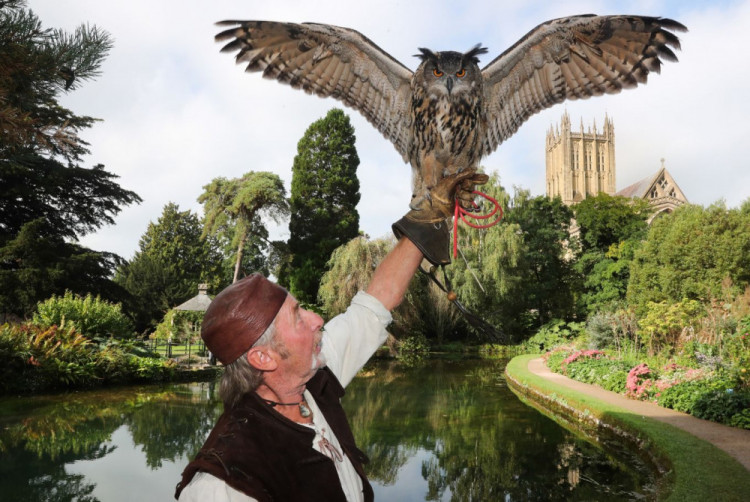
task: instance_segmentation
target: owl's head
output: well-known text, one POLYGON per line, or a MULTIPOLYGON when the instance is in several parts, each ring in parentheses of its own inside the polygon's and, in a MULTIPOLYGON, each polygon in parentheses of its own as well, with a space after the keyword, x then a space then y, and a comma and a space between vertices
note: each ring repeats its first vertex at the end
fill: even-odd
POLYGON ((425 48, 419 48, 420 54, 414 55, 423 61, 417 70, 421 75, 425 88, 430 94, 438 96, 457 96, 471 91, 481 80, 478 55, 487 53, 488 49, 478 44, 473 48, 465 53, 451 51, 433 52, 425 48))

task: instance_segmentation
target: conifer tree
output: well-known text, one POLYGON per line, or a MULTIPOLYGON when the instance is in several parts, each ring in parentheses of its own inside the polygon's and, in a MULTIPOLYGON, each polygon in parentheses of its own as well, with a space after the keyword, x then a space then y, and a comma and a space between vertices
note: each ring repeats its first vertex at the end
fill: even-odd
POLYGON ((132 260, 120 267, 114 279, 131 294, 127 302, 128 310, 135 321, 139 332, 159 322, 166 311, 196 295, 199 283, 208 284, 209 291, 217 292, 230 283, 231 276, 228 269, 224 267, 222 254, 216 239, 211 236, 202 239, 203 225, 199 217, 190 211, 180 211, 178 205, 170 202, 164 206, 162 214, 156 222, 151 222, 139 242, 139 248, 132 260))
POLYGON ((44 28, 36 15, 26 8, 26 1, 11 0, 0 2, 0 187, 0 314, 28 315, 38 301, 68 290, 81 294, 94 293, 114 300, 121 292, 108 277, 122 260, 117 255, 92 251, 75 243, 78 238, 106 224, 112 224, 121 206, 141 201, 137 194, 123 189, 115 182, 117 176, 105 170, 101 164, 87 169, 81 165, 83 156, 89 153, 88 144, 78 135, 97 120, 91 117, 78 115, 58 103, 61 94, 75 91, 86 81, 98 76, 100 66, 112 46, 110 35, 93 26, 83 25, 72 33, 44 28))
POLYGON ((355 134, 348 117, 341 109, 331 109, 325 117, 313 123, 307 130, 298 144, 298 152, 294 160, 290 203, 291 207, 289 249, 292 263, 280 273, 279 279, 299 300, 311 303, 316 302, 319 285, 332 251, 359 234, 359 217, 356 206, 360 199, 359 182, 356 171, 360 161, 355 146, 355 134))

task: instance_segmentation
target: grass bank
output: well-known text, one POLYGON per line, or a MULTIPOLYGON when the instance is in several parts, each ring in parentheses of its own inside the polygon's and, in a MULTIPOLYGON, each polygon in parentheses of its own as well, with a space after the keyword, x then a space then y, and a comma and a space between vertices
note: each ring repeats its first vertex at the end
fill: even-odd
POLYGON ((514 391, 535 402, 540 402, 543 408, 564 415, 571 423, 578 423, 585 427, 607 428, 624 437, 645 451, 649 451, 653 461, 663 470, 658 499, 673 502, 684 502, 713 500, 730 502, 747 500, 750 492, 750 475, 742 465, 722 450, 673 426, 640 416, 532 374, 527 368, 529 361, 540 355, 523 355, 513 358, 505 368, 509 385, 514 391))

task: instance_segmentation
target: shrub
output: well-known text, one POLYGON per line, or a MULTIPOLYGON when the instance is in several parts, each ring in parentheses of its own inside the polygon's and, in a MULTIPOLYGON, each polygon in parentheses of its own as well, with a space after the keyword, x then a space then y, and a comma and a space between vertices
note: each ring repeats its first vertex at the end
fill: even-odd
POLYGON ((656 375, 648 365, 644 363, 642 363, 629 370, 626 382, 626 395, 638 399, 646 399, 650 397, 656 375))
POLYGON ((99 296, 93 298, 90 293, 85 297, 77 296, 68 291, 62 296, 55 296, 37 305, 37 311, 33 317, 33 322, 41 327, 60 326, 69 326, 77 332, 89 338, 127 338, 133 336, 134 329, 130 320, 122 313, 120 304, 113 304, 101 299, 99 296))
POLYGON ((750 408, 747 408, 738 413, 732 416, 729 422, 730 427, 731 426, 750 430, 750 408))
POLYGON ((554 372, 559 373, 563 373, 562 364, 564 360, 568 357, 569 353, 565 348, 560 347, 544 354, 543 358, 544 358, 549 369, 554 372))
POLYGON ((657 397, 657 403, 661 406, 686 413, 691 413, 695 403, 705 391, 704 384, 699 381, 690 381, 677 384, 661 391, 657 397))
POLYGON ((741 413, 750 407, 750 393, 744 392, 736 392, 732 389, 727 389, 723 390, 716 390, 705 393, 698 398, 693 407, 692 414, 696 417, 721 423, 729 424, 733 416, 741 413))
POLYGON ((93 387, 110 383, 140 382, 169 379, 173 372, 173 363, 158 359, 137 357, 128 353, 116 342, 106 344, 103 348, 92 342, 69 326, 63 327, 53 326, 44 328, 32 323, 0 326, 0 358, 4 363, 0 368, 0 392, 30 392, 81 387, 93 387))
POLYGON ((413 334, 413 335, 399 340, 397 358, 402 362, 408 364, 416 364, 423 360, 429 352, 429 344, 427 338, 422 334, 413 334))
POLYGON ((725 392, 735 386, 736 381, 731 373, 725 371, 719 372, 706 372, 706 370, 693 370, 689 369, 680 376, 676 376, 667 382, 669 386, 663 384, 660 391, 655 395, 657 404, 696 416, 696 407, 701 400, 708 399, 707 396, 716 392, 725 392))
POLYGON ((626 362, 605 358, 580 358, 568 365, 567 369, 569 377, 586 383, 596 384, 607 390, 619 393, 623 393, 626 389, 626 382, 628 374, 629 366, 626 362))
POLYGON ((648 302, 645 315, 638 320, 639 327, 638 334, 648 346, 650 356, 666 347, 675 347, 684 330, 693 330, 693 324, 698 324, 698 316, 703 310, 701 304, 694 300, 685 299, 680 302, 670 304, 666 301, 658 302, 648 302))
POLYGON ((567 322, 557 319, 546 324, 533 336, 526 341, 523 345, 525 349, 531 352, 542 352, 547 351, 559 346, 569 343, 582 334, 584 327, 584 323, 580 322, 567 322))
POLYGON ((586 330, 589 336, 590 347, 597 349, 601 349, 611 347, 615 345, 616 336, 614 327, 611 320, 613 314, 608 312, 601 312, 595 314, 588 319, 586 326, 586 330))
POLYGON ((424 354, 429 352, 429 344, 426 337, 421 334, 416 334, 399 340, 398 349, 400 355, 411 354, 417 354, 419 353, 424 354))

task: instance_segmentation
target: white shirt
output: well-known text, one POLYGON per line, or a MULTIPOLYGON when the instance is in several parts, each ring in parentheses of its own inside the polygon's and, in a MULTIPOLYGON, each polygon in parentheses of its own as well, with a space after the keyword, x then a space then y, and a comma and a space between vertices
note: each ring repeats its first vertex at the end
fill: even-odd
MULTIPOLYGON (((345 388, 361 368, 385 341, 388 335, 385 329, 392 320, 390 312, 374 297, 360 290, 353 299, 347 311, 331 320, 324 326, 323 341, 321 351, 325 356, 327 365, 345 388)), ((313 414, 313 423, 307 425, 317 431, 311 447, 316 450, 329 456, 334 462, 346 498, 350 501, 363 501, 362 482, 348 457, 344 455, 338 441, 309 392, 305 391, 305 398, 313 414), (342 455, 338 461, 339 455, 329 448, 333 448, 342 455)), ((179 502, 257 502, 255 499, 229 486, 222 480, 204 472, 198 472, 182 491, 179 502)))

